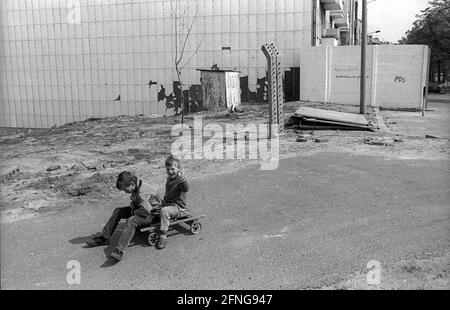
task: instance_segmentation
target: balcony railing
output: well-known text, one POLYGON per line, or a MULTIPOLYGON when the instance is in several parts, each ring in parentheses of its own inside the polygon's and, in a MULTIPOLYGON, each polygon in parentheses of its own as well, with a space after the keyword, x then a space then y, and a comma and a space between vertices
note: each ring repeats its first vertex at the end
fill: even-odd
POLYGON ((335 23, 336 26, 341 27, 349 27, 349 20, 347 16, 344 17, 335 19, 334 23, 335 23))
POLYGON ((343 18, 344 16, 344 12, 341 10, 330 10, 329 13, 330 17, 334 19, 339 18, 343 18))
POLYGON ((340 36, 339 33, 339 29, 325 29, 322 36, 324 38, 336 38, 334 39, 339 40, 340 36))
POLYGON ((343 10, 342 0, 320 0, 320 1, 323 5, 325 10, 343 10))

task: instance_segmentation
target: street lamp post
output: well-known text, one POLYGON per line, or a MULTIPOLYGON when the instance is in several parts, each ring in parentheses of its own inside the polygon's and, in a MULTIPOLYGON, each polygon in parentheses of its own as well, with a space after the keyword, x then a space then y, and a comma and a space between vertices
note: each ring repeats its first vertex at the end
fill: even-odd
POLYGON ((361 67, 360 90, 360 114, 366 114, 366 104, 365 100, 366 94, 366 61, 367 39, 367 0, 362 0, 363 4, 362 5, 362 27, 361 50, 361 67))

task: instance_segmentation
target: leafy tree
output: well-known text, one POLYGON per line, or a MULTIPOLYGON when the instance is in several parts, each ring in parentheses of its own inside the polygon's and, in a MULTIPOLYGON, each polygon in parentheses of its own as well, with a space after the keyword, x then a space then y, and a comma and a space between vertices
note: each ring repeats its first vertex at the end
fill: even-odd
POLYGON ((412 29, 406 32, 406 36, 399 41, 400 44, 421 44, 428 45, 431 49, 431 74, 445 72, 446 80, 450 80, 450 0, 433 0, 429 2, 429 7, 416 16, 417 19, 414 23, 412 29))

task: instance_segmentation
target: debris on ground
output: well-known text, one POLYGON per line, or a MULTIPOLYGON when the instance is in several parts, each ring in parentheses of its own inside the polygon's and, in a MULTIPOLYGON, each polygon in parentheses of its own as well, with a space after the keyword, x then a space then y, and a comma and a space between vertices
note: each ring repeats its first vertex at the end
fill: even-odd
POLYGON ((61 166, 59 165, 55 165, 57 166, 51 166, 47 168, 47 171, 50 172, 55 171, 61 169, 61 166))
POLYGON ((426 136, 425 134, 425 138, 430 139, 439 139, 439 137, 437 136, 427 134, 426 136))
POLYGON ((15 166, 13 166, 5 171, 3 175, 1 177, 2 183, 4 180, 6 181, 10 179, 14 176, 18 174, 20 171, 19 167, 15 166))
POLYGON ((326 138, 314 138, 314 142, 319 143, 326 143, 330 141, 330 139, 326 138))
POLYGON ((311 134, 300 134, 297 138, 296 142, 308 142, 306 141, 311 140, 313 139, 313 135, 311 134))
POLYGON ((372 137, 368 138, 365 138, 364 142, 369 145, 388 146, 394 146, 395 142, 395 141, 393 138, 389 137, 372 137))
POLYGON ((98 171, 102 170, 106 168, 106 164, 105 164, 101 162, 93 161, 95 162, 80 162, 80 163, 85 169, 90 170, 94 170, 98 171))
POLYGON ((231 111, 231 113, 243 113, 246 111, 240 107, 236 106, 235 105, 231 111))

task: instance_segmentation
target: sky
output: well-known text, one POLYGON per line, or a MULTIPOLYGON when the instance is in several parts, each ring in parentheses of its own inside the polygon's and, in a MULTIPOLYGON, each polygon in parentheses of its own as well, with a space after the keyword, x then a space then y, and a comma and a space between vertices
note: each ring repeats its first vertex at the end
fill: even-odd
MULTIPOLYGON (((429 7, 428 0, 368 0, 368 33, 380 30, 380 32, 372 35, 384 41, 388 41, 395 43, 403 37, 406 31, 412 28, 413 23, 416 19, 416 15, 422 10, 429 7)), ((359 1, 361 7, 363 1, 359 1)))

